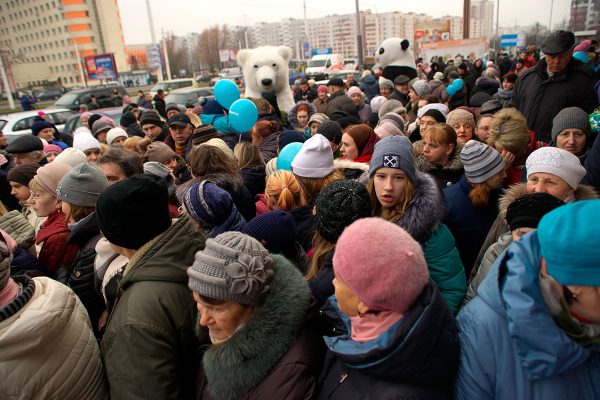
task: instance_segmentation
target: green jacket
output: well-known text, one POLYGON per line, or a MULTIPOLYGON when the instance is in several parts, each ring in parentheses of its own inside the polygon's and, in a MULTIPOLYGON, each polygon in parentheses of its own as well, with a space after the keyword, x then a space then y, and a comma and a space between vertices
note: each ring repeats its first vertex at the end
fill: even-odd
POLYGON ((194 373, 197 362, 197 342, 195 336, 195 304, 187 284, 188 278, 186 270, 193 262, 195 253, 204 247, 205 237, 197 231, 188 216, 184 215, 166 231, 142 247, 130 261, 122 280, 114 309, 110 316, 101 345, 101 349, 105 362, 112 400, 125 399, 172 399, 187 398, 193 389, 194 373))

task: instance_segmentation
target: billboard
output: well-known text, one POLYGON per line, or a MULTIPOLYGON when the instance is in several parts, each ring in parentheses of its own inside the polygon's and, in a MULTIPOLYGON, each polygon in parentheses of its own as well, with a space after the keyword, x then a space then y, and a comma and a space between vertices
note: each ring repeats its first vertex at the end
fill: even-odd
POLYGON ((116 79, 118 76, 116 65, 113 52, 108 54, 104 54, 89 56, 85 57, 84 61, 88 77, 88 79, 116 79))

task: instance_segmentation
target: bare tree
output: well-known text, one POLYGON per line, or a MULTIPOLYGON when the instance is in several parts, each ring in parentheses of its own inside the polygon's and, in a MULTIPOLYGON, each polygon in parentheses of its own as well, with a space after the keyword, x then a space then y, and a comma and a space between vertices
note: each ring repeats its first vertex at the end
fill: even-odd
POLYGON ((537 21, 536 23, 532 25, 525 30, 526 40, 528 44, 540 45, 550 34, 546 26, 537 21))
POLYGON ((202 63, 207 65, 212 69, 219 69, 220 65, 219 50, 226 49, 229 38, 229 31, 226 25, 221 26, 215 25, 215 26, 205 29, 199 34, 197 53, 202 63))
POLYGON ((190 72, 191 72, 191 68, 189 60, 188 53, 187 49, 183 46, 181 46, 179 38, 170 31, 166 33, 165 41, 167 48, 168 53, 171 72, 176 75, 179 75, 180 71, 184 70, 190 72))

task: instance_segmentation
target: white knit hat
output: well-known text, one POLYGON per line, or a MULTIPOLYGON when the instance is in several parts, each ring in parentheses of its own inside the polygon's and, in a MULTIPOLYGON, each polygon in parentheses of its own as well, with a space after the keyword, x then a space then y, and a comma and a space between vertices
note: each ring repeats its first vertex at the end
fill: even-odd
POLYGON ((373 113, 378 113, 380 108, 387 100, 388 99, 383 96, 376 96, 371 100, 370 105, 373 113))
POLYGON ((443 114, 446 117, 449 111, 449 110, 447 105, 440 103, 430 103, 418 109, 417 114, 417 118, 422 118, 425 113, 426 112, 431 109, 433 109, 437 110, 443 114))
POLYGON ((316 134, 305 141, 300 150, 292 162, 291 165, 293 173, 299 176, 309 178, 323 178, 334 172, 333 153, 329 141, 322 134, 316 134))
POLYGON ((58 162, 66 164, 74 167, 79 164, 87 162, 87 158, 84 152, 78 149, 70 147, 62 151, 52 162, 58 162))
POLYGON ((375 128, 374 130, 377 135, 381 138, 392 136, 403 135, 403 132, 399 129, 397 125, 390 122, 385 122, 375 128))
POLYGON ((530 154, 526 161, 527 178, 534 173, 540 172, 555 175, 562 179, 573 189, 577 189, 578 185, 586 174, 585 168, 581 166, 579 158, 571 153, 565 150, 553 147, 543 147, 530 154))
POLYGON ((107 134, 107 143, 109 146, 112 145, 113 141, 118 138, 122 137, 126 139, 128 138, 126 131, 119 127, 117 127, 109 130, 107 134))
POLYGON ((100 149, 100 142, 90 134, 82 132, 75 136, 73 142, 73 147, 80 150, 84 152, 91 149, 100 149))

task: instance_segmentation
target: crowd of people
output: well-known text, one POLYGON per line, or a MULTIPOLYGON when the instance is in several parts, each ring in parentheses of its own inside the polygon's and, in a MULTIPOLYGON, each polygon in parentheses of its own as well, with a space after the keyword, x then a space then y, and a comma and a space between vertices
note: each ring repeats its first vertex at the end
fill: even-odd
POLYGON ((390 81, 366 70, 358 82, 336 78, 317 88, 305 80, 292 88, 296 104, 288 113, 279 109, 274 97, 251 98, 258 111, 258 121, 248 133, 234 131, 227 112, 216 99, 188 108, 140 97, 135 104, 128 100, 119 122, 90 110, 81 114, 81 126, 69 137, 40 115, 28 134, 0 147, 0 399, 394 399, 592 399, 600 396, 600 248, 593 243, 600 235, 600 139, 598 73, 572 54, 582 52, 598 55, 598 42, 576 43, 572 32, 557 31, 542 44, 543 58, 524 52, 515 66, 478 60, 436 60, 426 68, 418 62, 416 79, 401 75, 390 81), (465 84, 458 92, 445 90, 458 78, 465 84))

